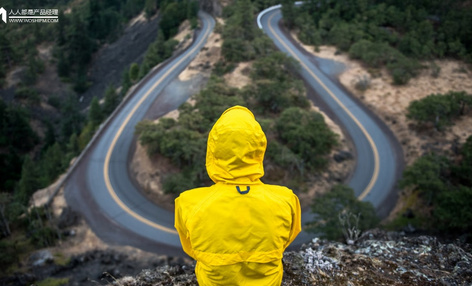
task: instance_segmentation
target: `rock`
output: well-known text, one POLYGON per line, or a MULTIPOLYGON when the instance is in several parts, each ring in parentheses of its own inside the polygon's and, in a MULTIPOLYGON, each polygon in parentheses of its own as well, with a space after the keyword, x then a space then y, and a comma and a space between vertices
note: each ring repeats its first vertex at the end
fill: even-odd
POLYGON ((32 254, 29 258, 30 265, 34 267, 38 267, 43 266, 54 261, 54 258, 52 254, 49 250, 41 250, 32 254))
MULTIPOLYGON (((298 251, 286 252, 283 257, 284 273, 282 285, 350 285, 354 286, 367 285, 472 285, 472 256, 469 245, 461 244, 458 239, 456 243, 442 244, 435 238, 430 236, 407 236, 401 232, 387 232, 379 230, 372 230, 362 234, 360 238, 352 245, 315 239, 310 243, 305 245, 298 251)), ((197 285, 192 266, 184 264, 180 266, 160 266, 152 270, 144 270, 130 283, 125 284, 123 280, 117 280, 113 285, 173 285, 197 285)), ((182 263, 178 260, 169 259, 173 263, 182 263)))
POLYGON ((61 229, 76 225, 79 222, 80 218, 79 214, 71 209, 70 207, 66 207, 65 209, 64 207, 58 220, 58 227, 61 229))
POLYGON ((416 228, 409 223, 408 224, 405 228, 404 226, 404 231, 408 233, 414 233, 416 230, 416 228))
POLYGON ((343 151, 340 151, 333 156, 333 159, 338 163, 340 163, 346 160, 349 160, 353 158, 353 156, 350 152, 342 150, 343 151))

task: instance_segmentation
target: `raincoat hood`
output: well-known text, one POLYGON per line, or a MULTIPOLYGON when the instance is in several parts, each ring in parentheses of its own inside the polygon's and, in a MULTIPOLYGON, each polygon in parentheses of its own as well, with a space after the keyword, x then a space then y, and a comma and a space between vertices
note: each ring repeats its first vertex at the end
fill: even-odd
POLYGON ((261 127, 250 110, 241 106, 235 106, 226 110, 217 121, 209 133, 207 145, 206 168, 209 176, 213 182, 218 183, 222 182, 232 184, 239 184, 248 185, 260 183, 260 179, 264 174, 263 161, 267 143, 266 137, 261 127))

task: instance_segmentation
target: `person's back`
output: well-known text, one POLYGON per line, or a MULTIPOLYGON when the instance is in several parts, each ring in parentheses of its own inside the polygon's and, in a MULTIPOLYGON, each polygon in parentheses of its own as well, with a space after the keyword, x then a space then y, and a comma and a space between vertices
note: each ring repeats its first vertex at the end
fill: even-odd
POLYGON ((264 173, 262 162, 267 143, 264 133, 250 111, 244 107, 236 106, 225 111, 209 133, 206 165, 209 176, 216 184, 210 187, 194 189, 183 193, 176 200, 176 209, 175 226, 179 233, 183 248, 190 256, 197 260, 196 274, 199 285, 280 285, 283 273, 281 258, 285 249, 295 238, 301 229, 299 201, 292 191, 285 187, 263 184, 260 180, 264 173))

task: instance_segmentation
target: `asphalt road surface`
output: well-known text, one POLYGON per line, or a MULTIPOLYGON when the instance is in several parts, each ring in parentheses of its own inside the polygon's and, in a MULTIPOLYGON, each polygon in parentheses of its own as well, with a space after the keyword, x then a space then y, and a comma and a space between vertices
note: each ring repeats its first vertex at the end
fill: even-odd
MULTIPOLYGON (((173 213, 163 210, 145 198, 132 182, 128 173, 129 150, 135 139, 133 135, 135 126, 144 116, 148 109, 164 89, 192 60, 204 44, 216 22, 207 14, 201 12, 202 26, 197 38, 189 49, 167 63, 140 85, 126 104, 122 106, 111 120, 102 128, 102 132, 77 167, 67 183, 65 193, 68 204, 83 215, 94 232, 104 241, 111 244, 131 245, 149 251, 174 255, 182 254, 179 239, 174 227, 173 213)), ((264 30, 274 41, 279 48, 301 62, 301 75, 331 110, 352 139, 356 148, 357 164, 349 184, 360 198, 371 202, 380 210, 389 210, 393 204, 394 186, 400 171, 399 163, 401 156, 400 149, 393 136, 385 125, 346 93, 336 81, 324 75, 310 56, 297 48, 283 35, 277 24, 281 17, 280 10, 274 10, 261 18, 264 30)), ((302 234, 300 240, 309 239, 308 234, 302 234)), ((309 214, 305 213, 303 220, 309 219, 309 214)))

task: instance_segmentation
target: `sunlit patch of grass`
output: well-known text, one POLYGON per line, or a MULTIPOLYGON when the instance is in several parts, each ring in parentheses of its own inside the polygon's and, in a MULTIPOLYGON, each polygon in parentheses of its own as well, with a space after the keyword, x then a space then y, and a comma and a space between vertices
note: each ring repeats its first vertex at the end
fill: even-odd
POLYGON ((54 278, 50 277, 36 283, 37 286, 58 286, 65 285, 69 283, 69 278, 54 278))
POLYGON ((58 252, 53 254, 54 258, 54 263, 59 266, 65 266, 69 264, 71 259, 63 254, 64 253, 58 252))

